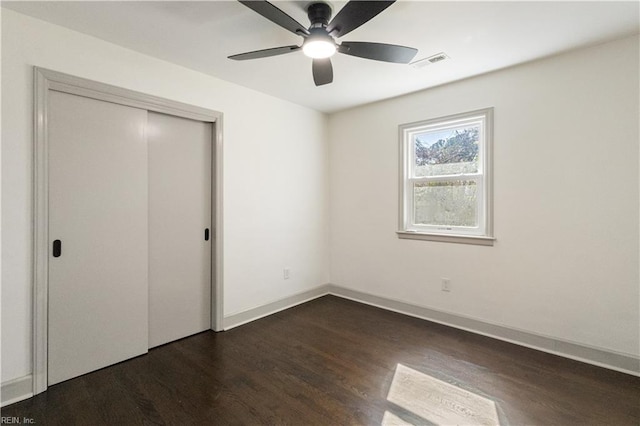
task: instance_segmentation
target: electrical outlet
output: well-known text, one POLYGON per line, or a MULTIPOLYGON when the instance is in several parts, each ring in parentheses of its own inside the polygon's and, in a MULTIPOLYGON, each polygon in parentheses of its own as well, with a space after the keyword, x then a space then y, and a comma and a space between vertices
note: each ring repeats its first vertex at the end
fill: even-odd
POLYGON ((290 274, 291 272, 290 268, 286 267, 283 270, 283 277, 286 281, 287 280, 290 278, 290 274))
POLYGON ((450 292, 451 290, 451 282, 449 278, 441 278, 441 290, 445 292, 450 292))

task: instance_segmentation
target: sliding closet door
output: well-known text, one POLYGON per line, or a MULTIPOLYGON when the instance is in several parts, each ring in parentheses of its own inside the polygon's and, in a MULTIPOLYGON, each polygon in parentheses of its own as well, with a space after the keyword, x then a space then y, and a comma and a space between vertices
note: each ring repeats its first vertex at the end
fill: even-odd
POLYGON ((48 108, 49 190, 49 245, 48 385, 54 384, 147 352, 148 344, 148 311, 147 144, 145 134, 147 111, 50 90, 48 108))
POLYGON ((156 346, 209 329, 211 322, 211 250, 213 236, 211 230, 212 124, 156 113, 148 112, 149 174, 149 347, 156 346))

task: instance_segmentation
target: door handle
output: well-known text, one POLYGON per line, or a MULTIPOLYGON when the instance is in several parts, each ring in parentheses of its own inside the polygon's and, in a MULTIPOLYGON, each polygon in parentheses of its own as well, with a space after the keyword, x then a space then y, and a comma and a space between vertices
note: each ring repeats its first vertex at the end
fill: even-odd
POLYGON ((210 233, 209 228, 205 228, 204 235, 205 242, 206 241, 210 240, 209 239, 209 235, 210 233))
POLYGON ((61 240, 54 240, 53 243, 53 257, 60 257, 61 255, 62 249, 62 245, 61 240))

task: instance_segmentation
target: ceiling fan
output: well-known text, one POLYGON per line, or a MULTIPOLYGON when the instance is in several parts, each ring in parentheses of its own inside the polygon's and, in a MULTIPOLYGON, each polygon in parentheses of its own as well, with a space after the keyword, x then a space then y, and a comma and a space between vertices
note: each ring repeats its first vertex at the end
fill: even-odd
POLYGON ((308 29, 281 10, 267 1, 238 1, 264 17, 295 34, 300 35, 304 39, 301 46, 293 45, 271 48, 233 55, 227 58, 235 60, 245 60, 261 58, 285 54, 301 50, 306 55, 313 59, 312 66, 313 78, 316 86, 328 84, 333 81, 333 70, 330 58, 335 52, 363 58, 394 63, 409 63, 416 54, 418 49, 408 47, 388 44, 368 42, 353 42, 345 41, 338 43, 336 39, 345 35, 364 24, 392 5, 396 1, 366 1, 352 0, 347 3, 331 21, 332 8, 326 3, 320 2, 311 3, 306 9, 310 24, 308 29))

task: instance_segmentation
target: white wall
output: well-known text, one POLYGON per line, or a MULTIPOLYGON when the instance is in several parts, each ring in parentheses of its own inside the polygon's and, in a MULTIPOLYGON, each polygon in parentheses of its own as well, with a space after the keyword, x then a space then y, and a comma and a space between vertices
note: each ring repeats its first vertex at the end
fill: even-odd
POLYGON ((321 285, 328 282, 328 240, 326 115, 144 55, 100 40, 3 9, 2 16, 2 338, 2 382, 25 376, 31 372, 31 346, 32 130, 32 69, 34 65, 162 97, 224 112, 224 256, 224 314, 229 315, 321 285), (284 265, 291 268, 291 280, 281 279, 284 265))
POLYGON ((573 52, 394 99, 332 114, 329 120, 330 154, 331 283, 352 289, 597 348, 639 356, 639 301, 639 136, 638 37, 634 37, 573 52), (398 125, 487 107, 495 107, 494 169, 495 173, 495 246, 489 247, 400 239, 396 237, 398 210, 398 125), (451 278, 452 292, 440 292, 440 277, 451 278))

